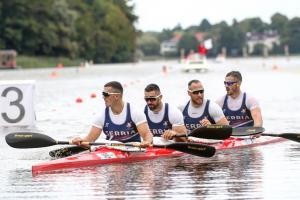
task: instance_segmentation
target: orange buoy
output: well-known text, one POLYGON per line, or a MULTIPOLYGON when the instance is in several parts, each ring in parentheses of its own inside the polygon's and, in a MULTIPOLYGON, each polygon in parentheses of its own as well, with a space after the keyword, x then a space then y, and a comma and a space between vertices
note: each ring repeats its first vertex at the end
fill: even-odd
POLYGON ((96 98, 96 94, 94 93, 93 92, 90 96, 90 98, 96 98))
POLYGON ((63 68, 65 66, 61 63, 58 63, 56 67, 57 68, 63 68))
POLYGON ((78 97, 76 100, 76 103, 82 103, 83 102, 82 98, 78 97))
POLYGON ((58 75, 59 74, 55 71, 54 71, 49 75, 53 78, 56 78, 58 75))
POLYGON ((164 65, 162 68, 162 72, 165 74, 167 74, 167 66, 164 65))

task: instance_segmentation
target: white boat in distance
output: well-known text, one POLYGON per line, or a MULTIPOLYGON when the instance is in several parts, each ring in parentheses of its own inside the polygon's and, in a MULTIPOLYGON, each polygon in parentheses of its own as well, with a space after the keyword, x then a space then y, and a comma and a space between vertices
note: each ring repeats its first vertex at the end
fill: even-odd
POLYGON ((182 71, 185 72, 195 71, 196 72, 207 72, 209 69, 206 58, 205 56, 200 56, 197 54, 191 57, 186 58, 183 62, 183 66, 182 71))

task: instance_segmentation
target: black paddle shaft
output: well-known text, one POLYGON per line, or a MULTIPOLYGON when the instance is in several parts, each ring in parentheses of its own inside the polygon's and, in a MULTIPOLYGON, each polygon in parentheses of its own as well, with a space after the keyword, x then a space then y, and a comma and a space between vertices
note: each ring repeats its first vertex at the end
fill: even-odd
POLYGON ((262 136, 280 137, 283 138, 297 142, 300 142, 300 134, 298 133, 282 133, 278 134, 270 133, 264 133, 265 129, 262 127, 242 127, 238 128, 234 128, 233 131, 232 136, 248 136, 252 135, 259 134, 262 136))
MULTIPOLYGON (((46 147, 61 144, 69 144, 69 142, 65 141, 57 141, 50 137, 46 135, 38 133, 20 132, 9 133, 6 137, 5 136, 7 144, 15 148, 35 148, 46 147)), ((204 157, 209 157, 213 156, 215 152, 215 148, 210 146, 200 144, 188 143, 170 143, 172 144, 160 145, 154 145, 155 147, 162 148, 168 148, 194 155, 204 157)), ((100 145, 123 146, 136 146, 132 144, 112 143, 87 143, 90 145, 100 145)))
POLYGON ((280 137, 291 140, 296 142, 300 142, 300 134, 298 133, 285 133, 277 134, 265 133, 260 134, 264 136, 280 137))
POLYGON ((155 147, 162 147, 169 148, 174 150, 179 151, 193 155, 203 157, 211 157, 215 154, 216 150, 215 147, 210 146, 202 144, 194 143, 179 142, 175 142, 167 145, 152 145, 155 147))

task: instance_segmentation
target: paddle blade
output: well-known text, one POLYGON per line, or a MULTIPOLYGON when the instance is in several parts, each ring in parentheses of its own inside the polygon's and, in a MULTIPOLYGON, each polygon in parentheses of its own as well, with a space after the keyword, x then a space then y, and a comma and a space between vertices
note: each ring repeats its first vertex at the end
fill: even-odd
POLYGON ((210 139, 217 139, 221 140, 226 139, 230 137, 232 132, 232 127, 228 125, 210 125, 206 126, 203 126, 195 129, 188 135, 190 136, 199 138, 210 139))
POLYGON ((14 148, 37 148, 51 146, 56 144, 56 141, 52 138, 46 135, 40 134, 41 133, 23 132, 15 132, 13 133, 7 134, 5 138, 8 145, 14 148))
POLYGON ((233 129, 232 136, 248 136, 262 133, 266 130, 262 127, 238 127, 233 129))
POLYGON ((177 142, 176 143, 172 143, 167 145, 163 145, 167 148, 173 149, 178 151, 193 155, 203 157, 211 157, 215 154, 216 150, 214 147, 202 144, 193 143, 177 142))
POLYGON ((265 136, 280 137, 291 140, 296 142, 300 142, 300 134, 294 133, 287 133, 275 134, 265 133, 261 135, 265 136))
POLYGON ((68 147, 56 149, 49 152, 49 155, 54 158, 62 158, 76 154, 89 150, 80 146, 70 146, 72 147, 68 147))

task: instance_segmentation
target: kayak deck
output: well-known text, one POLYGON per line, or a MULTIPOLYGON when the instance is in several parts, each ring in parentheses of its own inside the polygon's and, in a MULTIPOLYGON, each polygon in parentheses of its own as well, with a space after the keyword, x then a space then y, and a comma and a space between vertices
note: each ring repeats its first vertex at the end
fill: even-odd
MULTIPOLYGON (((71 168, 76 168, 85 167, 108 164, 121 163, 125 163, 148 160, 165 157, 176 157, 181 156, 186 154, 171 149, 161 148, 147 148, 145 152, 131 152, 123 151, 103 146, 92 152, 88 152, 54 160, 52 160, 34 165, 32 167, 32 171, 33 175, 49 171, 61 170, 71 168)), ((284 141, 286 140, 282 138, 277 138, 265 136, 264 137, 250 138, 230 138, 223 141, 212 144, 208 144, 215 147, 217 151, 222 151, 231 149, 240 148, 252 147, 284 141)))
POLYGON ((286 141, 286 139, 280 138, 279 137, 277 138, 265 136, 261 137, 247 138, 231 138, 227 139, 222 142, 218 144, 212 145, 213 147, 214 145, 217 150, 217 151, 221 151, 233 149, 238 148, 243 148, 254 147, 269 144, 286 141))

